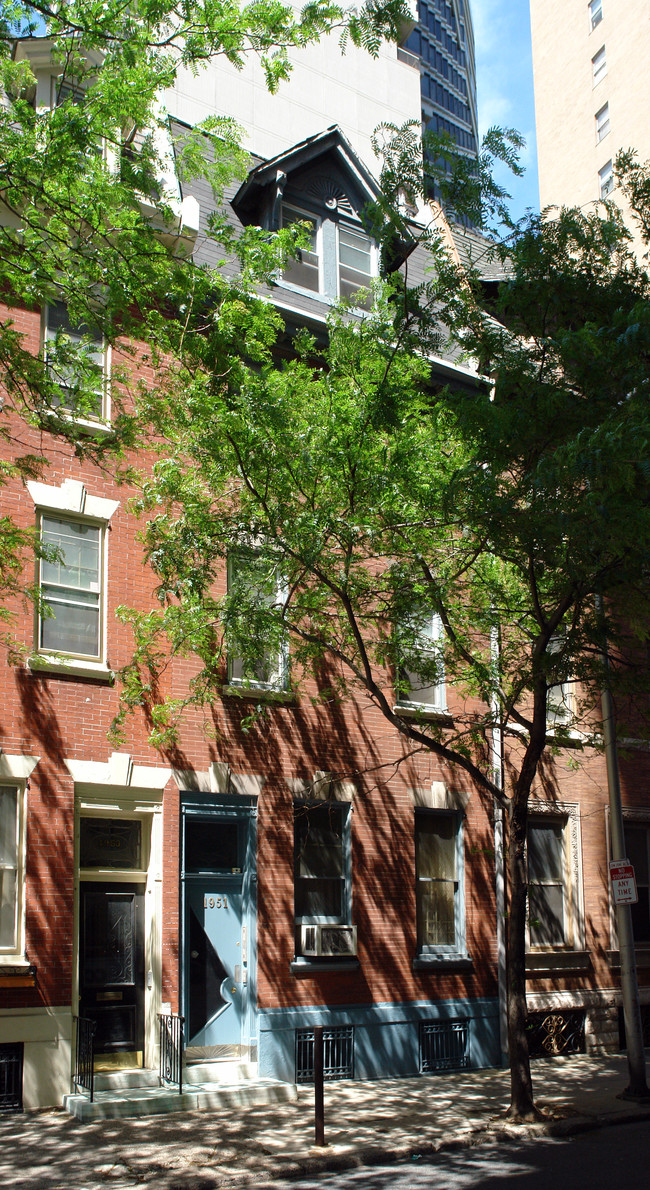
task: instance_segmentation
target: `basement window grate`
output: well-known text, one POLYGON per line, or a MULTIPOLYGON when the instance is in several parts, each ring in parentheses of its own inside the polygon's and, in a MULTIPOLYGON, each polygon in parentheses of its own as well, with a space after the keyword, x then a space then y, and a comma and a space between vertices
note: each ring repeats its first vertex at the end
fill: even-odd
POLYGON ((465 1020, 452 1020, 437 1023, 419 1022, 419 1073, 430 1073, 439 1071, 461 1069, 469 1067, 469 1022, 465 1020))
POLYGON ((0 1044, 0 1111, 22 1111, 23 1107, 22 1089, 23 1083, 23 1066, 24 1044, 20 1043, 0 1044))
POLYGON ((585 1052, 585 1009, 550 1011, 532 1012, 528 1014, 526 1027, 528 1036, 529 1054, 531 1058, 556 1056, 561 1054, 585 1052))
MULTIPOLYGON (((327 1028, 323 1029, 323 1049, 324 1079, 330 1081, 339 1079, 354 1078, 354 1027, 327 1028)), ((307 1029, 296 1030, 295 1039, 295 1083, 312 1083, 314 1078, 314 1031, 307 1029)))

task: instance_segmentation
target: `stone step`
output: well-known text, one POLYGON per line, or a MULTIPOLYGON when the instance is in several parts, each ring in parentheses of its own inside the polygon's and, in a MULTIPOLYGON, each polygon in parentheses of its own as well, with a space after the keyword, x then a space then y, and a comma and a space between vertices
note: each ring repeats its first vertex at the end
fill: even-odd
POLYGON ((159 1087, 158 1071, 152 1069, 134 1068, 111 1071, 97 1072, 94 1079, 95 1091, 119 1091, 132 1088, 159 1087))
POLYGON ((257 1062, 250 1062, 230 1060, 211 1059, 209 1060, 192 1062, 183 1067, 183 1083, 189 1085, 200 1083, 224 1083, 232 1084, 244 1081, 257 1080, 258 1071, 257 1062))
MULTIPOLYGON (((183 1067, 183 1084, 191 1085, 207 1083, 223 1083, 232 1084, 257 1079, 257 1063, 212 1059, 191 1063, 183 1067)), ((133 1068, 95 1073, 95 1091, 119 1091, 132 1088, 159 1087, 158 1069, 133 1068)))
POLYGON ((210 1082, 193 1085, 181 1094, 169 1087, 135 1087, 118 1090, 97 1090, 92 1104, 87 1095, 73 1094, 64 1097, 64 1109, 83 1122, 105 1119, 145 1116, 185 1111, 210 1110, 252 1106, 263 1106, 275 1103, 294 1101, 297 1097, 297 1089, 294 1085, 262 1079, 252 1082, 229 1085, 210 1082))

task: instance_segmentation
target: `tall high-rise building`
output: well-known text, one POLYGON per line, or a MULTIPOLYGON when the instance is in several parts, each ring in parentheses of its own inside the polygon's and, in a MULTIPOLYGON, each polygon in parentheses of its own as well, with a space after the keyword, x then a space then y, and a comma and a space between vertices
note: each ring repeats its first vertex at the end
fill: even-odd
POLYGON ((418 0, 418 24, 405 43, 405 49, 420 57, 422 118, 423 128, 434 133, 447 134, 461 151, 475 157, 478 151, 478 119, 474 39, 469 0, 418 0))
POLYGON ((634 147, 643 161, 650 156, 650 76, 647 66, 650 43, 650 12, 644 0, 530 0, 540 195, 542 208, 549 205, 585 206, 604 198, 620 199, 615 187, 614 164, 618 150, 634 147))

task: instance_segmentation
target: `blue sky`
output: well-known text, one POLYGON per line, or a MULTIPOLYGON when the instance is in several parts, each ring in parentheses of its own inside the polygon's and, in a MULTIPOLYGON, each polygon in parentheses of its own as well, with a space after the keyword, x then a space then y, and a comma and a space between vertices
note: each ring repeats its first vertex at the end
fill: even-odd
POLYGON ((512 195, 512 214, 518 218, 529 207, 539 210, 529 10, 528 0, 470 0, 476 47, 479 118, 479 128, 482 135, 491 125, 516 128, 525 137, 526 147, 522 154, 522 163, 527 171, 522 179, 516 179, 507 171, 497 177, 512 195))

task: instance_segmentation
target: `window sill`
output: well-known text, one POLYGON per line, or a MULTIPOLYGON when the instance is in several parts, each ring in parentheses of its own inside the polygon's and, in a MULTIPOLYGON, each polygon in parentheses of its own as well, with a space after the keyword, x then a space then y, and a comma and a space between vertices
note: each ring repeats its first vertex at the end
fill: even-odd
POLYGON ((228 684, 222 688, 222 697, 249 701, 273 703, 283 705, 298 705, 298 698, 295 692, 291 690, 279 690, 262 687, 251 686, 243 686, 228 684))
MULTIPOLYGON (((555 727, 547 727, 545 741, 546 745, 561 747, 582 749, 587 746, 592 746, 597 743, 597 736, 589 735, 574 728, 559 731, 555 727)), ((516 737, 528 739, 529 735, 528 729, 521 724, 509 722, 506 729, 508 733, 516 737)))
POLYGON ((453 726, 453 716, 448 710, 430 708, 423 704, 396 704, 393 708, 393 713, 406 719, 419 720, 425 720, 428 722, 436 722, 442 725, 453 726))
POLYGON ((566 974, 581 973, 591 968, 591 957, 588 951, 532 951, 526 953, 525 959, 526 973, 527 978, 556 974, 566 974))
POLYGON ((0 988, 10 989, 15 988, 30 988, 36 986, 36 967, 25 960, 12 956, 0 956, 0 988))
MULTIPOLYGON (((637 968, 650 969, 650 943, 637 943, 635 946, 635 957, 637 968)), ((613 969, 620 969, 621 963, 619 951, 608 951, 606 957, 608 962, 613 969)))
POLYGON ((27 663, 30 670, 34 673, 50 673, 62 676, 91 678, 103 682, 114 684, 115 674, 104 662, 95 662, 74 658, 67 658, 49 654, 29 656, 27 663))
POLYGON ((551 727, 547 727, 546 738, 546 743, 557 747, 582 748, 589 742, 587 736, 574 728, 567 729, 551 727))
POLYGON ((113 427, 108 420, 101 418, 75 418, 73 415, 63 410, 60 413, 52 412, 49 416, 60 421, 64 421, 74 427, 81 433, 89 437, 104 438, 113 432, 113 427))
POLYGON ((414 957, 412 964, 413 971, 423 971, 432 972, 438 970, 453 972, 461 972, 474 971, 474 964, 471 956, 451 953, 447 954, 419 954, 414 957))
MULTIPOLYGON (((275 287, 297 295, 306 296, 323 305, 330 307, 334 306, 338 301, 346 300, 337 296, 299 286, 282 278, 276 278, 274 282, 275 287)), ((362 316, 366 316, 371 312, 368 306, 351 304, 348 308, 349 312, 357 317, 362 316)), ((374 274, 370 281, 378 279, 374 274)))
POLYGON ((297 977, 308 977, 314 974, 327 973, 349 973, 360 970, 360 962, 357 956, 345 958, 338 957, 329 959, 321 957, 311 958, 297 955, 290 963, 290 973, 297 977))

